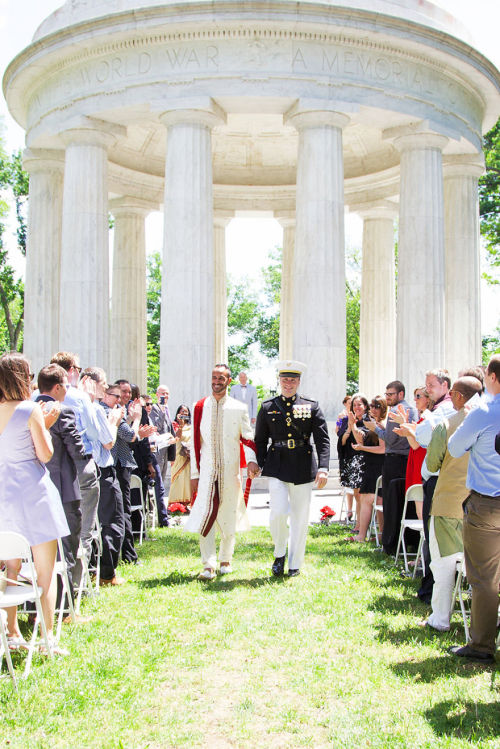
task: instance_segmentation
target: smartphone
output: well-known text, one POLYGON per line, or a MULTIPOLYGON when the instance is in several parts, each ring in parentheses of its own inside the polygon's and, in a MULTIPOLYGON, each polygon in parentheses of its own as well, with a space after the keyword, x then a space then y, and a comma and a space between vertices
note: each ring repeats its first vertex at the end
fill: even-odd
POLYGON ((162 405, 166 404, 165 403, 165 396, 160 396, 159 400, 159 404, 162 405))

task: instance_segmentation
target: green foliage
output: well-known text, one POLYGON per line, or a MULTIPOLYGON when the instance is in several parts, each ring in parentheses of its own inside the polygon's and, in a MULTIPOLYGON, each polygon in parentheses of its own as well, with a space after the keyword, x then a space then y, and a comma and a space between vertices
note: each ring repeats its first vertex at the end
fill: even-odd
MULTIPOLYGON (((9 262, 8 253, 4 246, 3 236, 5 231, 3 220, 8 215, 9 207, 7 200, 0 200, 0 351, 11 350, 22 350, 22 329, 24 309, 24 285, 21 279, 17 278, 13 267, 9 262)), ((13 199, 15 206, 17 221, 17 244, 19 252, 25 257, 26 251, 26 225, 25 214, 29 183, 28 175, 22 169, 22 159, 21 152, 14 153, 11 157, 7 157, 0 140, 0 191, 5 197, 13 199)))
POLYGON ((161 297, 161 273, 162 261, 160 252, 157 252, 147 257, 147 370, 148 392, 155 392, 159 384, 160 344, 161 297))
POLYGON ((352 394, 358 391, 359 387, 359 344, 360 322, 360 286, 354 281, 346 281, 346 328, 347 348, 346 352, 347 370, 347 382, 346 389, 348 394, 352 394))
POLYGON ((243 279, 237 283, 228 279, 228 335, 229 339, 228 354, 228 363, 234 375, 243 369, 250 369, 254 362, 251 346, 257 344, 261 353, 268 359, 276 359, 279 351, 279 312, 281 285, 281 249, 277 248, 271 254, 269 265, 261 270, 261 275, 257 289, 253 287, 249 279, 243 279))
POLYGON ((496 354, 500 354, 500 323, 494 332, 488 335, 483 336, 482 341, 482 361, 483 365, 487 365, 492 356, 496 354))
POLYGON ((479 179, 479 187, 480 215, 481 234, 485 242, 488 264, 491 272, 484 272, 483 277, 491 284, 500 284, 497 270, 500 266, 500 118, 494 127, 485 135, 483 147, 486 167, 486 174, 479 179))

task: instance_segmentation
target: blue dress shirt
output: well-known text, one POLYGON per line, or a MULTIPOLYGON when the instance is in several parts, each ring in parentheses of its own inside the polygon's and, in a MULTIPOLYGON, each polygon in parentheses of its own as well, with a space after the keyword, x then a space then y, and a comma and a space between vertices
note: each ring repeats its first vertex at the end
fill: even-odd
POLYGON ((457 458, 463 455, 466 451, 470 452, 466 485, 470 489, 488 496, 500 497, 500 456, 495 449, 495 438, 498 432, 500 421, 500 393, 487 402, 482 402, 480 406, 469 413, 465 419, 448 441, 448 449, 451 456, 457 458))

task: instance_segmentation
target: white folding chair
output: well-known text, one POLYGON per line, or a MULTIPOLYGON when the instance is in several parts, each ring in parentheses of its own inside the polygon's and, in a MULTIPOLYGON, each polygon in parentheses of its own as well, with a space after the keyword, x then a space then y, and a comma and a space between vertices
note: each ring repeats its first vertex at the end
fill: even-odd
POLYGON ((97 591, 95 591, 90 572, 89 564, 81 540, 80 540, 77 557, 81 564, 81 575, 79 584, 76 593, 75 610, 78 615, 80 613, 81 605, 81 600, 84 593, 92 598, 96 596, 97 591))
POLYGON ((349 493, 353 495, 353 490, 348 487, 342 487, 342 501, 339 516, 339 523, 341 523, 343 514, 344 514, 346 519, 346 523, 356 520, 356 505, 353 498, 353 506, 351 511, 352 513, 351 520, 348 519, 347 496, 349 493))
POLYGON ((379 499, 379 490, 382 489, 382 476, 379 476, 376 481, 375 492, 374 496, 371 520, 368 530, 368 540, 370 540, 372 532, 374 533, 376 541, 376 546, 380 548, 379 535, 380 531, 377 516, 377 512, 383 512, 383 504, 377 504, 377 500, 379 499))
POLYGON ((24 563, 29 576, 28 581, 18 580, 15 585, 8 586, 5 592, 0 595, 0 608, 18 607, 28 602, 35 602, 36 613, 32 636, 28 644, 28 653, 25 664, 24 679, 28 676, 31 669, 32 658, 35 648, 39 643, 37 637, 39 626, 41 631, 40 642, 45 646, 47 654, 51 657, 53 645, 49 642, 47 631, 40 600, 43 591, 36 581, 36 573, 31 550, 28 540, 19 533, 4 531, 0 533, 0 558, 4 560, 19 559, 24 563))
POLYGON ((64 551, 61 539, 59 537, 58 542, 58 554, 59 558, 56 562, 55 569, 56 574, 61 578, 61 593, 59 603, 56 608, 57 618, 57 624, 55 640, 56 644, 59 643, 62 629, 62 624, 65 614, 70 614, 74 623, 76 619, 75 610, 73 600, 70 591, 70 587, 67 569, 67 564, 64 555, 64 551), (67 599, 67 609, 65 605, 67 599))
MULTIPOLYGON (((17 690, 17 684, 8 643, 6 630, 7 618, 6 612, 0 607, 0 670, 1 670, 4 656, 5 657, 9 674, 16 690, 17 690)), ((0 678, 8 678, 7 674, 0 674, 0 678)), ((0 590, 0 600, 2 596, 2 592, 0 590)))
POLYGON ((155 493, 154 486, 149 484, 148 485, 146 496, 146 528, 152 530, 156 528, 158 524, 158 516, 155 493))
POLYGON ((465 561, 463 557, 456 564, 456 578, 451 607, 450 614, 450 620, 456 609, 456 604, 458 601, 458 610, 461 614, 463 620, 466 643, 470 641, 469 628, 470 605, 471 599, 471 593, 470 586, 466 584, 466 576, 465 561))
POLYGON ((143 544, 143 537, 145 533, 146 523, 146 516, 142 481, 140 477, 135 474, 131 474, 130 489, 131 504, 130 508, 131 514, 137 511, 140 515, 140 526, 139 531, 133 531, 134 534, 139 535, 139 544, 143 544), (133 490, 137 490, 140 500, 139 502, 133 500, 134 497, 133 490))
POLYGON ((415 567, 413 573, 414 578, 418 560, 422 558, 423 575, 425 573, 423 557, 421 553, 424 539, 424 535, 423 520, 416 518, 406 518, 407 507, 409 502, 423 502, 423 488, 421 484, 414 484, 406 491, 400 530, 395 559, 397 565, 400 549, 402 546, 404 559, 405 571, 409 573, 408 564, 408 553, 406 547, 404 536, 406 530, 408 529, 416 531, 420 533, 420 537, 417 552, 415 556, 415 567))

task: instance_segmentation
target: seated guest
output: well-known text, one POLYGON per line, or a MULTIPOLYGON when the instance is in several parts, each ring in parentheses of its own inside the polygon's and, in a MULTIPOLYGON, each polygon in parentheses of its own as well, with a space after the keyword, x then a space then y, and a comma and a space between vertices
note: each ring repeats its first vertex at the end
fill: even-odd
POLYGON ((61 403, 59 418, 50 428, 54 452, 50 461, 46 464, 53 482, 59 492, 70 531, 69 535, 62 538, 62 542, 70 589, 67 594, 74 598, 73 574, 77 558, 80 539, 82 515, 80 505, 81 495, 78 480, 77 463, 85 457, 86 451, 76 425, 75 413, 71 407, 63 405, 68 385, 67 372, 57 364, 50 364, 40 370, 38 377, 38 388, 40 394, 37 398, 37 402, 57 402, 61 403))
MULTIPOLYGON (((365 542, 368 529, 371 519, 377 478, 382 475, 385 449, 385 443, 364 425, 359 429, 355 430, 355 436, 357 443, 352 446, 355 451, 363 453, 364 461, 362 467, 362 477, 360 489, 360 507, 359 530, 357 535, 350 538, 357 542, 365 542)), ((378 396, 370 402, 370 419, 381 423, 385 422, 387 411, 387 405, 385 400, 382 396, 378 396)), ((378 513, 381 519, 384 513, 378 513)), ((384 527, 381 522, 380 527, 384 527)))
POLYGON ((448 440, 465 418, 466 414, 463 406, 482 390, 481 382, 475 377, 461 377, 454 384, 450 394, 454 408, 456 413, 435 426, 427 451, 426 459, 428 468, 431 472, 439 471, 432 501, 429 529, 430 564, 434 579, 431 605, 432 613, 423 624, 440 631, 447 631, 450 627, 450 613, 455 582, 456 562, 462 558, 463 550, 462 525, 463 515, 462 505, 468 494, 466 481, 469 458, 468 452, 458 458, 453 458, 447 448, 448 440))
POLYGON ((169 496, 169 504, 176 502, 186 504, 190 504, 191 498, 190 478, 191 480, 189 443, 191 436, 191 416, 190 411, 187 405, 180 405, 177 410, 175 417, 175 423, 177 424, 176 439, 176 457, 171 468, 171 484, 169 496))

